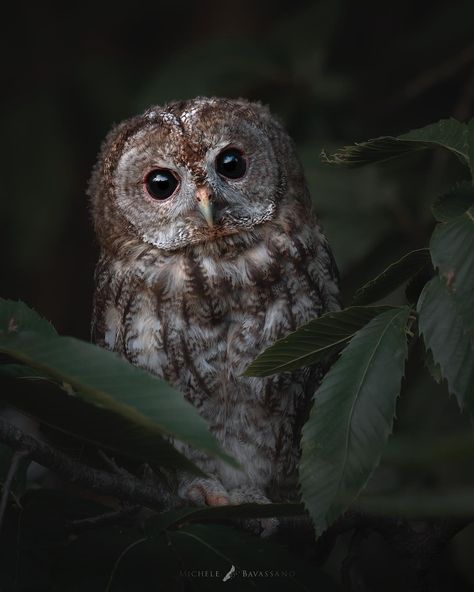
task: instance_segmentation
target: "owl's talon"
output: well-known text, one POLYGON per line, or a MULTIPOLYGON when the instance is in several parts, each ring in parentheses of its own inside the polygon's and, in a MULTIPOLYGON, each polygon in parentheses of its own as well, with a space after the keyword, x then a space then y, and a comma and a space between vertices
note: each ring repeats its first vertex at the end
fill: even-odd
POLYGON ((214 506, 230 505, 230 501, 227 496, 217 495, 208 494, 205 498, 207 505, 214 506))
POLYGON ((188 500, 197 505, 217 506, 228 505, 230 501, 229 497, 221 484, 217 480, 209 479, 202 479, 197 482, 193 482, 190 487, 185 490, 183 497, 188 500))

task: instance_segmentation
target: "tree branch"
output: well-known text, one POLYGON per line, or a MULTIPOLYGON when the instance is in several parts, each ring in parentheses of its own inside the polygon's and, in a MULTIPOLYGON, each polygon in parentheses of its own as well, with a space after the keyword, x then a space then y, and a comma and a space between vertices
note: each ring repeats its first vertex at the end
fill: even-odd
POLYGON ((3 484, 3 489, 2 496, 0 502, 0 532, 1 530, 4 516, 7 505, 10 492, 14 478, 18 469, 19 464, 21 460, 27 456, 27 452, 23 450, 16 450, 13 455, 6 477, 5 481, 3 484))
POLYGON ((0 441, 18 451, 22 451, 31 459, 52 470, 68 481, 96 491, 103 494, 113 496, 117 498, 159 509, 163 507, 163 496, 156 483, 150 484, 138 479, 131 475, 118 474, 96 469, 71 458, 47 443, 35 439, 4 419, 0 418, 0 441))

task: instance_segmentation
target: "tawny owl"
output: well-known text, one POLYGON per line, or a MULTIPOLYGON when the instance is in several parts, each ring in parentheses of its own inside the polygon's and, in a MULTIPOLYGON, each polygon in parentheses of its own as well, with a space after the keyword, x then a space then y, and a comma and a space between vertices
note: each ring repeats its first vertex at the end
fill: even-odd
POLYGON ((303 370, 260 379, 241 376, 252 360, 276 340, 324 312, 339 309, 336 267, 326 240, 313 213, 304 175, 291 139, 263 105, 242 100, 201 98, 154 108, 115 127, 104 143, 90 185, 93 216, 102 254, 96 271, 93 335, 96 342, 177 386, 205 419, 221 445, 241 463, 243 471, 185 447, 184 452, 210 476, 206 479, 181 479, 178 495, 188 502, 212 505, 250 501, 281 501, 297 497, 297 471, 301 427, 307 416, 309 400, 321 376, 321 369, 303 370))

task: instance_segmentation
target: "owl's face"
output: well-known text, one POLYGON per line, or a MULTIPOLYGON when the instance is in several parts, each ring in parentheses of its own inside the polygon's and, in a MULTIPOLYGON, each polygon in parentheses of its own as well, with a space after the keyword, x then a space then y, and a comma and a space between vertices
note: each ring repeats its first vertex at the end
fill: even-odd
POLYGON ((163 250, 177 250, 193 244, 217 240, 221 237, 247 231, 273 218, 288 177, 281 155, 281 128, 260 105, 222 99, 197 99, 184 103, 173 103, 163 108, 150 108, 144 115, 124 123, 113 132, 106 143, 91 183, 91 191, 98 234, 103 234, 114 241, 127 240, 130 234, 163 250))

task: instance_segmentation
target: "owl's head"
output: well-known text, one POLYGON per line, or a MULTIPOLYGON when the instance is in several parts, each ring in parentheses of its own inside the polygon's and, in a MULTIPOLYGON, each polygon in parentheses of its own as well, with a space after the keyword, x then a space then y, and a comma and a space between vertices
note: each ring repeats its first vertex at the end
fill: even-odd
POLYGON ((304 193, 303 174, 291 141, 280 125, 262 105, 245 101, 210 98, 198 98, 190 101, 170 103, 164 107, 152 107, 142 115, 123 122, 111 131, 104 144, 92 177, 89 191, 97 235, 103 246, 117 247, 131 240, 144 242, 164 250, 178 250, 194 244, 220 240, 224 237, 247 232, 275 217, 281 200, 290 193, 304 193))

